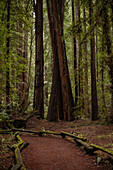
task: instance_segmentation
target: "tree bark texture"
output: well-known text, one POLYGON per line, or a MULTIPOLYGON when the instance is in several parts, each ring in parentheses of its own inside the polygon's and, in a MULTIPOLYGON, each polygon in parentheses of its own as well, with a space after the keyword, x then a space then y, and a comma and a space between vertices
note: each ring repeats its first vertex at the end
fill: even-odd
MULTIPOLYGON (((45 102, 47 108, 48 106, 48 85, 46 82, 45 90, 45 102)), ((45 80, 47 83, 48 79, 48 75, 47 77, 48 74, 47 73, 48 68, 47 70, 47 66, 45 66, 45 80)))
POLYGON ((56 40, 56 34, 53 18, 53 12, 51 0, 47 0, 48 15, 50 31, 51 41, 52 48, 53 62, 53 66, 52 81, 51 94, 49 103, 48 114, 47 119, 50 121, 57 121, 58 119, 58 118, 62 120, 63 118, 63 106, 62 99, 61 82, 59 69, 58 52, 56 40))
MULTIPOLYGON (((108 60, 109 74, 111 85, 110 89, 111 93, 111 111, 112 113, 113 107, 113 56, 112 47, 112 43, 110 35, 110 26, 108 12, 106 5, 104 5, 102 13, 103 23, 103 31, 105 38, 105 43, 107 48, 108 60)), ((111 118, 112 120, 111 120, 113 123, 113 114, 111 113, 111 118)))
POLYGON ((65 54, 64 43, 63 45, 60 29, 61 31, 60 24, 60 20, 58 14, 58 1, 56 0, 53 2, 52 0, 53 15, 55 27, 56 35, 56 39, 58 51, 59 68, 60 72, 61 84, 62 90, 63 106, 64 120, 72 120, 73 118, 72 110, 74 105, 74 103, 72 93, 70 81, 68 68, 67 63, 67 59, 65 54))
POLYGON ((35 78, 34 95, 34 110, 37 110, 40 114, 40 115, 43 119, 44 115, 44 109, 43 92, 43 84, 44 86, 43 79, 43 67, 44 63, 43 54, 43 1, 37 0, 36 3, 35 13, 36 17, 35 24, 35 32, 36 36, 35 39, 36 37, 35 51, 36 55, 35 53, 35 78))
MULTIPOLYGON (((84 40, 83 45, 84 51, 84 55, 83 53, 84 57, 84 105, 85 115, 86 117, 89 116, 89 111, 88 96, 88 68, 87 53, 87 40, 88 39, 84 40)), ((83 7, 83 22, 84 20, 83 25, 83 29, 85 35, 86 33, 86 16, 85 7, 83 7)))
POLYGON ((76 35, 76 48, 77 64, 77 74, 78 90, 78 98, 79 110, 81 110, 83 106, 83 72, 82 59, 82 55, 81 40, 81 33, 82 29, 81 27, 80 12, 80 4, 79 0, 76 0, 76 23, 77 28, 76 35))
POLYGON ((9 36, 10 30, 10 23, 9 25, 10 19, 10 0, 8 0, 7 5, 7 36, 6 45, 7 49, 6 56, 7 65, 6 72, 6 108, 8 115, 10 112, 10 105, 9 107, 10 103, 10 71, 9 64, 10 66, 9 62, 10 63, 9 55, 10 51, 9 53, 10 41, 10 34, 9 36))
MULTIPOLYGON (((18 48, 18 62, 19 64, 23 64, 23 24, 21 19, 19 20, 18 29, 19 35, 18 39, 19 43, 18 48)), ((18 91, 19 97, 19 103, 21 103, 23 99, 24 94, 23 93, 24 89, 23 88, 23 71, 21 67, 20 70, 21 68, 20 73, 18 76, 19 82, 18 84, 18 88, 19 92, 18 91)))
MULTIPOLYGON (((104 62, 104 58, 102 58, 101 65, 101 81, 102 95, 102 109, 101 109, 103 114, 106 114, 106 106, 105 93, 105 83, 104 79, 105 81, 104 75, 105 69, 104 62)), ((105 42, 104 32, 103 30, 102 43, 102 49, 103 55, 105 52, 105 47, 106 49, 105 42)), ((103 29, 104 31, 104 28, 103 29)))
POLYGON ((74 5, 74 1, 72 0, 72 19, 73 29, 72 27, 73 31, 73 48, 74 62, 74 73, 75 87, 75 108, 77 106, 78 96, 78 90, 77 77, 77 62, 76 49, 76 43, 75 30, 75 14, 74 5))
MULTIPOLYGON (((92 120, 94 121, 98 119, 98 110, 97 95, 96 80, 96 75, 95 60, 95 42, 94 33, 94 29, 91 34, 90 41, 91 57, 91 90, 92 106, 92 120)), ((90 0, 89 5, 89 11, 90 23, 90 27, 92 27, 93 21, 92 19, 93 15, 93 4, 92 0, 90 0)))
POLYGON ((28 78, 27 74, 28 74, 27 68, 28 64, 28 34, 26 30, 24 32, 24 51, 23 55, 25 68, 23 70, 23 74, 22 72, 23 78, 23 89, 24 95, 22 107, 22 111, 20 112, 24 112, 27 108, 28 104, 28 78))
MULTIPOLYGON (((33 24, 34 26, 33 20, 32 18, 32 26, 30 34, 30 55, 29 62, 28 66, 29 64, 28 75, 28 86, 26 87, 28 87, 27 91, 28 97, 28 104, 31 100, 30 99, 30 92, 29 94, 30 90, 30 89, 33 85, 32 79, 31 76, 32 78, 31 69, 33 54, 33 42, 34 36, 33 31, 34 27, 33 24)), ((33 18, 33 14, 32 12, 32 16, 33 18)))

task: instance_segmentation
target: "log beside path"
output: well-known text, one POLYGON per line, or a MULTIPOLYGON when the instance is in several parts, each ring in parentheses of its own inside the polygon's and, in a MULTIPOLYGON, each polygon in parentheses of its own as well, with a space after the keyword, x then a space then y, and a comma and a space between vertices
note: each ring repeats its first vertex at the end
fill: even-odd
POLYGON ((7 145, 9 149, 11 149, 13 151, 14 155, 14 160, 15 164, 10 166, 9 169, 14 170, 26 170, 25 166, 23 162, 21 154, 22 150, 28 146, 29 144, 30 143, 25 143, 20 136, 16 133, 15 134, 15 138, 17 142, 17 143, 11 146, 9 145, 7 145))
POLYGON ((100 150, 107 153, 109 155, 113 156, 113 151, 106 149, 97 145, 92 144, 88 144, 87 139, 81 135, 77 135, 62 131, 60 133, 56 132, 43 130, 44 131, 35 131, 20 129, 12 129, 12 131, 17 132, 15 131, 25 132, 32 133, 36 134, 40 136, 43 136, 43 134, 47 134, 58 135, 63 136, 61 137, 65 139, 66 136, 73 138, 73 139, 78 145, 83 146, 85 151, 87 152, 85 153, 92 154, 97 150, 100 150))
MULTIPOLYGON (((43 130, 39 131, 28 130, 22 129, 14 129, 16 128, 9 130, 4 130, 0 131, 0 134, 5 133, 19 132, 30 133, 41 136, 42 138, 43 136, 43 134, 56 135, 60 136, 65 139, 66 136, 73 139, 79 146, 83 146, 83 148, 86 152, 87 153, 91 155, 92 154, 97 150, 101 150, 101 151, 106 153, 110 156, 113 156, 113 151, 109 150, 105 148, 94 144, 90 144, 88 143, 86 138, 81 135, 77 135, 62 131, 60 133, 56 132, 43 130)), ((16 141, 18 141, 18 143, 11 146, 8 146, 12 151, 18 153, 15 155, 16 160, 17 159, 20 160, 20 164, 17 162, 19 161, 16 161, 16 165, 13 167, 20 167, 18 166, 21 164, 22 165, 20 153, 24 148, 28 146, 28 143, 24 143, 24 142, 18 134, 15 134, 16 141), (16 155, 17 155, 19 156, 17 157, 16 155)))
POLYGON ((74 140, 79 146, 83 146, 83 147, 86 152, 87 153, 91 155, 92 153, 93 155, 94 150, 92 146, 85 142, 79 139, 74 139, 74 140))
POLYGON ((61 131, 61 135, 64 139, 66 135, 67 136, 71 137, 75 139, 79 139, 83 141, 84 141, 88 140, 84 137, 78 136, 67 132, 61 131))
POLYGON ((113 156, 113 151, 111 150, 109 150, 100 146, 93 144, 91 144, 91 148, 92 146, 95 152, 95 150, 100 150, 112 156, 113 156))

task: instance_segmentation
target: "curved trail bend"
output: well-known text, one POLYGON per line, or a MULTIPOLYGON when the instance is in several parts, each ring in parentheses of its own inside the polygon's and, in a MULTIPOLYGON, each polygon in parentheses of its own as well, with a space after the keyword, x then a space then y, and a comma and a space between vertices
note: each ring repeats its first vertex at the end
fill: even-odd
MULTIPOLYGON (((78 148, 80 147, 75 146, 75 144, 70 142, 63 139, 50 137, 42 137, 26 135, 22 135, 22 139, 26 142, 29 142, 30 145, 22 152, 23 160, 27 170, 103 170, 103 167, 99 166, 96 165, 94 158, 86 154, 82 151, 78 148)), ((104 170, 106 169, 105 167, 104 170)))

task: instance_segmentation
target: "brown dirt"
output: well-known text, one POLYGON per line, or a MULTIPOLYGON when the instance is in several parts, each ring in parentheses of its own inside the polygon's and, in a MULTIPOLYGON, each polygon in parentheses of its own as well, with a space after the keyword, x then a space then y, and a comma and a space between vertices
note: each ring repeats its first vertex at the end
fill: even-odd
MULTIPOLYGON (((90 156, 86 154, 85 153, 82 149, 77 146, 72 142, 68 140, 65 140, 60 137, 53 137, 51 134, 48 138, 48 136, 40 137, 36 135, 34 135, 22 133, 22 138, 25 142, 29 142, 30 145, 22 152, 23 160, 27 170, 61 170, 111 170, 112 168, 111 164, 107 161, 108 155, 104 154, 103 153, 98 151, 95 156, 90 156), (98 165, 97 166, 96 156, 98 155, 102 157, 102 162, 98 165)), ((112 149, 113 139, 113 125, 100 125, 100 122, 96 122, 94 123, 88 120, 86 121, 82 120, 78 120, 71 122, 66 122, 62 121, 56 122, 49 122, 46 120, 38 120, 35 116, 28 121, 27 125, 27 129, 34 130, 49 130, 57 132, 64 131, 84 136, 87 138, 87 142, 97 144, 106 148, 112 149)), ((6 156, 7 150, 4 155, 2 152, 0 154, 0 170, 3 170, 8 168, 12 161, 10 157, 11 153, 9 153, 6 156), (9 165, 6 165, 6 161, 7 163, 9 165)))
POLYGON ((46 137, 22 136, 23 140, 30 143, 30 145, 23 153, 23 159, 25 163, 26 168, 29 170, 72 170, 101 170, 104 168, 100 166, 97 167, 95 161, 95 160, 88 155, 86 155, 77 147, 75 147, 75 145, 63 139, 54 138, 48 137, 50 138, 46 137))

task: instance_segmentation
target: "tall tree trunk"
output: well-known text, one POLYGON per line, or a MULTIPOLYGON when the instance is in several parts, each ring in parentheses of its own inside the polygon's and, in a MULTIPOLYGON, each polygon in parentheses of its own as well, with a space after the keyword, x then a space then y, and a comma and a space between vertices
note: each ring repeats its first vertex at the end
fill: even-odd
POLYGON ((78 96, 78 90, 77 77, 77 62, 76 49, 76 43, 75 30, 75 14, 74 5, 74 1, 72 0, 72 20, 73 28, 72 26, 73 32, 73 45, 74 53, 73 51, 74 55, 74 72, 75 86, 75 108, 77 106, 78 96))
MULTIPOLYGON (((48 106, 48 84, 46 82, 45 91, 45 104, 47 108, 48 106)), ((47 70, 47 66, 45 66, 45 81, 47 82, 48 81, 47 70)))
POLYGON ((58 52, 56 41, 56 33, 54 25, 53 16, 53 12, 51 0, 47 0, 47 4, 48 12, 49 23, 51 39, 52 50, 53 60, 53 65, 52 82, 51 93, 49 105, 47 119, 50 121, 56 121, 59 119, 57 118, 62 119, 63 119, 63 106, 62 99, 61 82, 59 69, 58 52))
MULTIPOLYGON (((94 30, 93 30, 90 37, 90 41, 91 57, 91 91, 92 107, 92 120, 94 121, 98 119, 98 110, 97 95, 96 80, 96 75, 95 60, 95 41, 94 34, 94 30)), ((93 4, 92 0, 90 0, 89 5, 89 12, 90 22, 90 26, 92 29, 93 22, 92 18, 93 16, 93 4)))
MULTIPOLYGON (((106 113, 106 108, 105 95, 105 90, 104 83, 105 85, 104 78, 104 68, 105 70, 104 62, 104 58, 102 58, 101 65, 101 78, 102 76, 101 81, 102 95, 102 109, 101 109, 103 114, 105 115, 106 113)), ((102 43, 102 52, 104 55, 105 51, 105 41, 104 32, 103 30, 102 43)), ((103 29, 104 31, 104 28, 103 29)))
POLYGON ((37 0, 36 3, 36 8, 35 12, 36 10, 35 16, 36 14, 35 26, 36 42, 35 49, 36 47, 35 54, 36 52, 35 61, 35 77, 34 94, 34 110, 35 110, 39 113, 42 118, 44 117, 44 105, 43 88, 43 84, 44 86, 43 79, 43 67, 44 63, 43 54, 43 0, 37 0))
POLYGON ((103 24, 103 30, 105 38, 106 45, 107 49, 108 59, 109 73, 111 85, 110 91, 111 89, 111 122, 113 122, 113 112, 112 114, 113 106, 113 58, 112 47, 112 43, 110 35, 110 25, 109 21, 108 10, 106 6, 105 4, 102 12, 103 24))
MULTIPOLYGON (((22 109, 23 105, 23 104, 25 97, 24 87, 23 78, 23 68, 20 67, 19 70, 21 72, 17 75, 19 82, 17 85, 19 86, 17 86, 18 90, 19 102, 18 108, 17 106, 16 110, 17 108, 17 112, 23 113, 22 112, 23 107, 22 109)), ((18 56, 17 60, 19 65, 20 65, 24 64, 23 55, 23 51, 24 49, 23 46, 24 48, 23 43, 24 39, 23 38, 23 23, 22 19, 19 19, 18 30, 19 34, 18 39, 18 45, 19 43, 18 48, 18 56)))
POLYGON ((99 75, 99 68, 98 61, 99 63, 98 52, 98 28, 96 26, 96 66, 97 70, 96 68, 97 72, 97 81, 98 83, 99 75))
POLYGON ((77 67, 78 77, 77 75, 78 83, 78 98, 79 110, 81 110, 83 106, 83 73, 82 60, 82 56, 81 41, 81 28, 80 13, 80 4, 79 0, 76 0, 76 24, 77 28, 76 37, 76 47, 77 63, 77 67))
POLYGON ((22 112, 23 112, 27 109, 28 105, 28 72, 27 68, 28 64, 28 34, 26 30, 24 32, 24 55, 23 53, 24 63, 25 67, 23 71, 23 89, 24 95, 22 107, 22 112))
MULTIPOLYGON (((18 57, 19 55, 18 60, 19 64, 23 64, 23 24, 21 18, 19 21, 18 31, 19 33, 19 42, 18 53, 18 57)), ((19 86, 19 103, 23 103, 23 95, 24 97, 23 90, 24 92, 23 87, 23 73, 22 68, 20 72, 20 73, 18 77, 19 77, 19 83, 20 81, 19 86)))
MULTIPOLYGON (((89 98, 88 93, 88 68, 87 53, 87 39, 85 39, 83 44, 84 50, 84 105, 85 115, 86 117, 89 116, 89 111, 88 98, 89 98)), ((86 34, 86 16, 85 7, 83 7, 83 24, 84 34, 86 34)))
MULTIPOLYGON (((29 63, 28 76, 28 87, 27 91, 28 97, 28 104, 31 100, 30 99, 30 93, 29 93, 32 82, 31 84, 31 67, 33 55, 33 37, 34 39, 33 31, 34 27, 33 26, 33 18, 32 20, 32 26, 30 36, 30 56, 29 63)), ((33 12, 32 14, 32 19, 33 17, 33 12)))
MULTIPOLYGON (((58 0, 58 11, 60 24, 61 36, 62 38, 64 34, 64 33, 63 29, 64 31, 64 12, 65 0, 58 0)), ((65 57, 65 61, 67 62, 66 47, 64 38, 62 41, 64 50, 65 57)), ((62 112, 60 113, 59 114, 60 121, 61 120, 65 119, 65 117, 63 113, 62 112)), ((66 64, 66 65, 68 73, 69 74, 67 63, 66 64)), ((69 81, 68 83, 71 89, 71 85, 69 81)), ((60 87, 61 85, 61 79, 60 81, 60 87)), ((59 78, 60 76, 60 71, 59 73, 59 78)), ((61 91, 62 93, 62 88, 61 91)), ((63 100, 63 98, 61 99, 63 100)), ((62 102, 63 105, 63 101, 62 102)), ((58 51, 57 52, 58 54, 58 51)), ((59 94, 60 96, 60 93, 59 94)))
POLYGON ((6 56, 7 54, 6 58, 7 56, 6 60, 7 58, 7 62, 6 75, 6 110, 9 115, 10 112, 10 65, 9 67, 10 63, 9 65, 10 61, 9 53, 10 41, 10 34, 9 36, 10 32, 10 22, 9 24, 10 20, 10 0, 8 0, 7 3, 7 38, 6 42, 7 52, 6 56))
POLYGON ((60 29, 61 31, 60 24, 60 20, 58 16, 58 1, 56 0, 54 0, 54 3, 52 0, 53 14, 54 21, 56 34, 56 39, 58 51, 59 68, 60 72, 61 83, 62 91, 63 104, 64 120, 72 120, 73 118, 72 110, 73 108, 74 103, 72 93, 70 81, 68 68, 67 65, 67 59, 65 55, 64 43, 63 45, 60 29))

